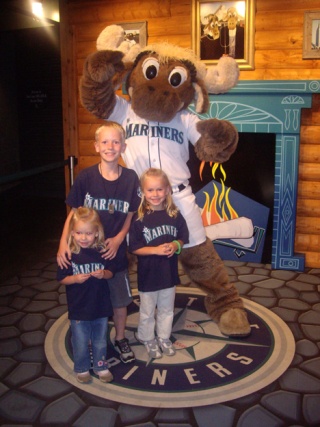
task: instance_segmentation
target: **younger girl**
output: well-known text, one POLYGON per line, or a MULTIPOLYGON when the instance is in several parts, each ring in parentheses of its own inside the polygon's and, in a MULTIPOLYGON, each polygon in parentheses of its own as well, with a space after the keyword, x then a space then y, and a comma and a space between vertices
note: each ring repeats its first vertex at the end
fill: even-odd
POLYGON ((57 279, 66 286, 66 292, 68 308, 68 315, 71 325, 71 340, 73 349, 74 369, 77 375, 77 380, 82 383, 87 383, 91 381, 91 376, 89 372, 91 361, 88 344, 91 340, 93 359, 93 369, 103 383, 112 381, 113 377, 107 366, 106 356, 107 346, 106 342, 108 319, 113 313, 107 280, 113 276, 114 269, 111 262, 102 258, 101 251, 105 250, 103 228, 97 212, 90 208, 81 207, 74 210, 69 224, 68 241, 71 251, 71 264, 66 268, 58 268, 57 279))
POLYGON ((179 284, 178 267, 178 256, 184 243, 188 243, 189 235, 186 222, 174 204, 171 196, 172 190, 167 175, 160 169, 150 168, 142 174, 140 182, 142 193, 142 199, 138 212, 132 222, 129 235, 129 250, 138 256, 138 287, 140 299, 140 307, 138 331, 138 339, 143 342, 151 358, 162 358, 161 350, 165 355, 172 356, 176 353, 170 338, 174 313, 175 285, 179 284), (157 340, 155 336, 155 328, 156 326, 157 340), (154 316, 157 308, 156 321, 154 316))

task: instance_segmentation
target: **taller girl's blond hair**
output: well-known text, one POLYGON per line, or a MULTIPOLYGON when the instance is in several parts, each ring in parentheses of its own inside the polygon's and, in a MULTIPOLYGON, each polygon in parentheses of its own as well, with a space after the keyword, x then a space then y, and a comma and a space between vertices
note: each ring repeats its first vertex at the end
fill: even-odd
POLYGON ((97 234, 94 241, 93 245, 91 247, 96 249, 100 251, 105 249, 105 240, 103 227, 98 213, 97 211, 91 208, 85 207, 80 207, 76 209, 75 208, 69 224, 68 238, 68 242, 71 252, 77 254, 79 253, 81 248, 72 236, 72 232, 76 223, 81 220, 83 222, 91 224, 97 234))
POLYGON ((174 203, 172 197, 172 188, 168 177, 164 171, 160 169, 154 168, 150 168, 143 172, 140 178, 140 183, 142 194, 141 202, 137 212, 138 216, 137 220, 142 220, 145 214, 150 213, 153 211, 152 207, 148 203, 144 195, 144 191, 145 183, 146 179, 152 177, 161 178, 164 186, 169 187, 169 191, 164 202, 164 208, 169 216, 175 218, 178 213, 178 209, 174 203))

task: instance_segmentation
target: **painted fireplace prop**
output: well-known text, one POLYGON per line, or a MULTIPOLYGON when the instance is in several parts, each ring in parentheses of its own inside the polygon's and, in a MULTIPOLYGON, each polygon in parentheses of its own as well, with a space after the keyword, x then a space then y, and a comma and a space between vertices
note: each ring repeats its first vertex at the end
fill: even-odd
MULTIPOLYGON (((261 168, 264 164, 265 154, 264 140, 267 134, 270 149, 272 162, 273 180, 267 184, 267 192, 272 191, 272 206, 268 206, 263 202, 257 202, 254 197, 233 190, 228 181, 227 162, 223 165, 200 165, 199 176, 201 181, 203 171, 209 167, 211 175, 210 182, 203 181, 203 185, 196 193, 197 202, 202 210, 204 225, 208 227, 207 234, 210 238, 210 227, 213 231, 211 237, 221 258, 231 260, 241 260, 245 262, 261 262, 269 229, 270 239, 270 262, 273 269, 278 269, 304 271, 305 255, 294 253, 298 175, 298 160, 299 154, 301 109, 311 107, 313 93, 320 93, 320 81, 302 81, 240 81, 237 86, 226 94, 210 96, 210 105, 208 113, 199 116, 205 119, 215 117, 231 121, 238 128, 241 143, 242 134, 251 135, 261 153, 255 156, 262 159, 261 168), (221 224, 218 231, 213 229, 217 223, 221 224), (242 230, 246 237, 241 239, 242 230), (250 223, 253 230, 250 236, 250 223)), ((237 174, 242 174, 241 167, 247 167, 237 162, 237 174)), ((270 167, 266 173, 270 176, 270 167)), ((190 109, 194 111, 194 105, 190 109)), ((246 173, 252 173, 251 169, 246 173)))

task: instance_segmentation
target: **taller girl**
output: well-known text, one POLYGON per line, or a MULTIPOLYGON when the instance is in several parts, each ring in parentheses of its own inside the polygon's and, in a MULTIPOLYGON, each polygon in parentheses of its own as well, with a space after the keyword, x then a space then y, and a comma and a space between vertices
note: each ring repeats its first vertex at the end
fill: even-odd
POLYGON ((171 195, 172 191, 167 175, 160 169, 150 168, 142 174, 140 181, 142 193, 142 198, 140 206, 132 222, 129 235, 129 250, 138 256, 138 287, 140 299, 140 312, 138 330, 138 338, 145 346, 151 358, 162 358, 161 350, 165 355, 173 356, 176 352, 170 339, 174 313, 175 286, 179 284, 178 265, 178 256, 184 243, 188 243, 189 237, 188 229, 185 220, 173 202, 171 195), (156 328, 157 339, 155 335, 156 328))

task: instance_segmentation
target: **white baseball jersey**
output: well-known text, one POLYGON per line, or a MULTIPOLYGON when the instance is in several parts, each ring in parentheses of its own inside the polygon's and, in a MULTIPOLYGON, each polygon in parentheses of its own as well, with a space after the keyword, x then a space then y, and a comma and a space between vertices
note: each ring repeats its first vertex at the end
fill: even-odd
POLYGON ((190 234, 188 246, 194 246, 204 242, 206 237, 199 209, 195 202, 195 198, 188 183, 190 173, 187 163, 189 159, 189 141, 194 145, 201 136, 196 129, 196 123, 200 121, 199 117, 185 110, 177 113, 172 121, 164 123, 148 121, 138 116, 131 108, 131 103, 122 97, 116 96, 116 105, 108 119, 120 123, 126 131, 126 141, 127 147, 122 156, 128 168, 135 170, 139 177, 147 169, 151 167, 162 169, 168 176, 174 191, 173 198, 177 206, 186 220, 190 234), (187 188, 179 192, 178 187, 182 183, 187 188))

